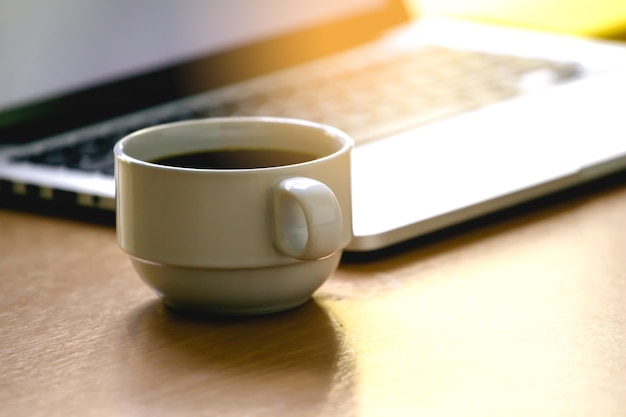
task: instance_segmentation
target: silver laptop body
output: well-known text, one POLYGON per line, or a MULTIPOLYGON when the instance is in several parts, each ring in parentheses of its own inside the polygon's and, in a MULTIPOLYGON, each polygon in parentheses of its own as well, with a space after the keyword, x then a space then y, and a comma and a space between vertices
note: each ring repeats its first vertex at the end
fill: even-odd
MULTIPOLYGON (((0 199, 12 193, 114 211, 114 180, 107 161, 88 157, 98 137, 109 139, 148 125, 194 117, 249 115, 299 117, 337 126, 352 135, 358 143, 353 156, 353 226, 355 237, 347 250, 364 251, 379 249, 626 168, 626 134, 622 107, 626 91, 626 49, 619 44, 443 19, 424 19, 410 23, 400 2, 337 0, 312 5, 310 21, 302 22, 292 3, 270 0, 240 9, 234 2, 190 0, 176 3, 178 8, 201 8, 224 24, 222 29, 253 25, 255 10, 284 10, 283 27, 300 24, 315 26, 332 10, 347 21, 351 13, 375 16, 378 8, 393 9, 396 15, 389 27, 377 28, 381 36, 342 50, 319 53, 315 60, 301 59, 287 65, 265 65, 258 60, 271 59, 273 43, 247 61, 238 54, 235 67, 257 65, 264 69, 239 77, 215 73, 213 77, 227 79, 200 91, 195 87, 136 106, 120 114, 95 114, 95 119, 48 134, 45 122, 57 119, 37 119, 38 114, 60 102, 46 99, 72 86, 77 91, 104 82, 98 93, 107 97, 106 77, 87 79, 77 87, 70 79, 39 95, 35 88, 6 87, 13 97, 0 97, 0 199), (22 118, 29 134, 26 141, 11 136, 22 118), (380 100, 380 91, 397 99, 380 100), (42 126, 40 137, 30 128, 42 126), (53 162, 69 155, 70 162, 53 162), (396 68, 386 73, 388 61, 396 68), (228 19, 238 19, 238 25, 228 23, 228 19)), ((128 101, 143 91, 149 96, 154 90, 133 89, 143 74, 137 61, 132 70, 120 70, 112 103, 124 103, 124 78, 131 78, 128 101)), ((201 42, 167 61, 145 61, 154 67, 172 65, 175 60, 189 59, 208 47, 201 42)), ((144 12, 140 1, 127 3, 129 24, 144 12)), ((185 79, 208 76, 208 72, 188 72, 185 79)), ((274 34, 268 26, 246 35, 274 34)), ((173 15, 165 6, 160 19, 173 15)), ((192 13, 180 17, 181 23, 188 22, 192 13)), ((98 106, 98 102, 86 100, 84 106, 98 106)), ((78 55, 77 63, 89 58, 78 55)), ((228 59, 228 51, 217 50, 228 59)))

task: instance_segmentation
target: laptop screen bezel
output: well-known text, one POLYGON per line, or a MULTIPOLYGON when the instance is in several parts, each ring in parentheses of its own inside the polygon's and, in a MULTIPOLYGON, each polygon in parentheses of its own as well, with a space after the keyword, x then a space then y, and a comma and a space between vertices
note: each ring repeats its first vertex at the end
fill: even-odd
POLYGON ((48 98, 0 112, 0 144, 13 144, 29 142, 102 121, 125 114, 183 98, 192 95, 333 54, 359 45, 374 39, 384 32, 409 20, 409 14, 402 0, 390 0, 385 2, 383 8, 293 33, 268 39, 201 57, 123 79, 116 80, 59 96, 48 98), (203 74, 203 77, 193 77, 194 83, 188 82, 192 74, 203 74))

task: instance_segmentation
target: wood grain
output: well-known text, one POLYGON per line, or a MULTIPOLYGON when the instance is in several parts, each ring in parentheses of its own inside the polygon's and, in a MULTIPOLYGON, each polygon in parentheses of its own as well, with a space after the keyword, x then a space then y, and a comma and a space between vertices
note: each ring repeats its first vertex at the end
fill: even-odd
POLYGON ((579 415, 626 416, 626 182, 614 186, 427 243, 416 244, 375 261, 345 262, 308 304, 291 312, 246 319, 190 316, 165 308, 137 277, 124 254, 118 249, 112 227, 0 209, 0 416, 215 416, 317 416, 394 416, 579 415))

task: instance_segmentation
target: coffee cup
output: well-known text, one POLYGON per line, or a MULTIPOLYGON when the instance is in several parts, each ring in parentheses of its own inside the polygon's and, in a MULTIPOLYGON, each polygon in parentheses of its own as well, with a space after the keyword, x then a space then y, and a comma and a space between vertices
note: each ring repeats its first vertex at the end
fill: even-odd
POLYGON ((306 302, 337 268, 343 250, 352 238, 350 160, 353 140, 344 133, 332 127, 302 120, 264 117, 232 117, 183 121, 146 128, 122 138, 114 147, 117 208, 117 236, 119 245, 129 256, 133 266, 140 278, 162 298, 165 304, 175 308, 241 315, 271 313, 296 307, 306 302))

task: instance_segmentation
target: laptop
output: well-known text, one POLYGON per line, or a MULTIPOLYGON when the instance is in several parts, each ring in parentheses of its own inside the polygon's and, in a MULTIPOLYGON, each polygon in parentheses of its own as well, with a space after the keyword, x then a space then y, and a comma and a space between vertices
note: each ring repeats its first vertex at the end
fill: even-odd
POLYGON ((402 0, 320 0, 304 4, 288 0, 181 0, 174 2, 138 0, 83 2, 75 0, 24 0, 2 4, 0 52, 0 200, 13 195, 115 211, 112 145, 127 133, 154 124, 194 118, 240 115, 259 115, 302 118, 339 127, 356 139, 352 170, 354 239, 347 249, 356 252, 376 250, 619 171, 626 167, 626 127, 623 112, 626 89, 626 49, 618 44, 438 18, 411 19, 402 0))

